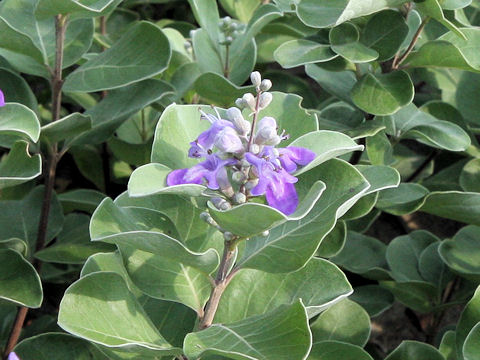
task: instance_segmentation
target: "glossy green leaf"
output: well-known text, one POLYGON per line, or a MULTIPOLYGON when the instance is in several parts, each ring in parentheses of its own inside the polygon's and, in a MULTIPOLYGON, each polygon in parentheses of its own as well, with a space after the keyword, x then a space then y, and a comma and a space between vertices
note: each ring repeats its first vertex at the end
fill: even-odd
POLYGON ((322 44, 309 40, 300 39, 296 40, 293 40, 286 42, 277 48, 274 53, 274 58, 283 68, 287 69, 311 63, 325 62, 336 58, 338 55, 331 50, 329 45, 322 44))
POLYGON ((106 196, 102 193, 98 191, 94 190, 87 189, 71 190, 61 194, 60 194, 58 198, 60 202, 65 213, 68 213, 75 210, 78 210, 90 213, 92 213, 106 196))
POLYGON ((204 253, 193 253, 179 241, 171 236, 176 236, 177 232, 171 221, 161 213, 143 208, 123 208, 115 205, 111 199, 105 198, 92 216, 90 227, 90 233, 93 241, 100 241, 128 246, 134 245, 136 249, 165 257, 171 261, 194 267, 208 274, 212 272, 218 266, 219 260, 218 254, 213 248, 204 253))
POLYGON ((395 215, 401 215, 411 213, 422 207, 425 202, 425 197, 430 193, 427 189, 420 185, 415 183, 401 183, 397 188, 389 189, 381 192, 376 205, 379 209, 395 215))
POLYGON ((480 194, 471 192, 447 191, 443 192, 435 192, 431 193, 425 198, 425 202, 420 210, 431 214, 439 216, 469 224, 480 225, 480 194))
POLYGON ((31 180, 40 175, 42 171, 41 162, 41 156, 38 154, 31 157, 28 151, 29 144, 24 141, 16 141, 7 157, 0 162, 0 189, 20 184, 31 180))
POLYGON ((100 272, 88 275, 78 280, 67 289, 60 305, 58 323, 62 328, 70 333, 93 342, 115 348, 122 347, 138 348, 144 350, 149 350, 152 354, 172 355, 181 353, 180 349, 172 347, 159 333, 145 313, 143 309, 129 289, 121 276, 115 273, 107 272, 100 272))
POLYGON ((388 115, 393 114, 405 106, 412 102, 414 94, 414 89, 413 84, 408 74, 403 71, 397 71, 386 74, 375 74, 369 73, 363 76, 355 85, 351 91, 352 100, 358 107, 368 113, 379 115, 388 115), (381 98, 381 103, 377 100, 381 98))
POLYGON ((34 94, 25 80, 14 72, 6 68, 0 68, 0 81, 2 85, 2 91, 4 94, 5 102, 13 102, 22 104, 35 111, 38 106, 37 100, 34 94))
POLYGON ((459 181, 461 186, 464 191, 471 192, 480 192, 480 159, 473 159, 468 162, 463 168, 460 175, 459 181))
POLYGON ((0 298, 13 302, 19 305, 34 308, 40 307, 43 297, 42 284, 39 276, 34 267, 17 252, 9 249, 0 249, 0 269, 0 298))
POLYGON ((453 23, 446 18, 444 14, 441 6, 439 0, 424 0, 416 4, 416 8, 420 14, 433 18, 446 27, 454 33, 459 37, 465 38, 465 36, 461 30, 453 23))
POLYGON ((468 335, 463 345, 463 354, 465 360, 476 360, 480 359, 480 322, 474 326, 468 335))
POLYGON ((295 272, 284 274, 270 274, 262 271, 246 269, 240 271, 233 279, 222 296, 219 307, 215 316, 215 322, 222 323, 228 323, 241 320, 254 315, 263 314, 281 305, 290 304, 300 298, 305 305, 309 319, 351 294, 352 289, 345 276, 336 266, 326 260, 314 258, 307 263, 305 267, 295 272))
POLYGON ((33 142, 37 142, 40 135, 40 123, 35 113, 25 106, 17 103, 7 103, 6 105, 0 108, 0 142, 3 146, 7 145, 11 146, 16 140, 21 139, 29 140, 33 142))
POLYGON ((324 88, 328 92, 338 98, 348 103, 353 105, 350 93, 357 81, 355 75, 352 71, 348 71, 332 72, 313 64, 308 64, 305 68, 307 75, 312 78, 324 88))
POLYGON ((441 342, 439 346, 439 350, 442 354, 444 356, 445 360, 457 360, 456 354, 455 335, 455 331, 451 330, 449 330, 444 333, 441 342))
POLYGON ((63 87, 64 91, 90 92, 121 87, 140 81, 158 74, 165 70, 170 59, 171 50, 168 40, 159 27, 147 22, 140 22, 125 34, 109 49, 91 59, 67 76, 63 87), (142 37, 142 42, 134 40, 142 37), (158 49, 163 50, 158 53, 158 49))
POLYGON ((415 311, 422 313, 429 313, 435 310, 435 308, 438 304, 438 289, 434 285, 424 281, 409 281, 405 282, 381 281, 380 285, 394 294, 396 300, 415 311))
POLYGON ((345 299, 340 302, 332 306, 325 311, 312 323, 311 327, 314 343, 322 341, 333 340, 340 341, 363 347, 367 342, 370 336, 370 318, 367 312, 358 304, 348 299, 345 299))
POLYGON ((36 11, 36 16, 43 18, 52 17, 58 14, 67 15, 72 15, 75 17, 93 17, 102 16, 113 10, 122 0, 95 0, 86 2, 78 0, 38 0, 38 3, 36 11))
POLYGON ((52 144, 63 140, 72 138, 79 135, 88 130, 92 128, 92 119, 88 116, 78 113, 73 113, 65 117, 56 121, 43 126, 41 129, 41 136, 46 139, 52 144))
POLYGON ((261 315, 254 316, 231 324, 215 324, 205 330, 187 335, 184 344, 184 352, 190 359, 196 359, 210 355, 219 355, 241 360, 261 359, 270 360, 300 360, 305 358, 311 348, 311 337, 305 309, 301 302, 298 301, 289 306, 283 306, 271 312, 261 315))
POLYGON ((302 175, 298 184, 299 190, 303 180, 306 185, 320 179, 326 184, 326 189, 322 196, 307 216, 300 220, 292 220, 272 229, 267 237, 255 237, 247 241, 243 255, 237 266, 245 268, 251 268, 274 273, 290 272, 301 268, 316 251, 323 238, 333 229, 338 218, 346 212, 363 194, 367 190, 369 185, 356 169, 341 160, 331 160, 302 175))
POLYGON ((373 358, 364 350, 361 347, 354 345, 338 341, 328 340, 330 341, 326 341, 314 342, 312 349, 307 359, 310 360, 336 360, 340 359, 345 360, 373 360, 373 358))
POLYGON ((353 294, 348 298, 354 301, 361 305, 368 313, 370 317, 374 317, 379 315, 391 307, 394 303, 394 297, 391 292, 377 285, 362 285, 364 286, 355 287, 353 294))
POLYGON ((139 111, 143 109, 150 104, 159 101, 165 97, 174 95, 174 89, 167 83, 161 80, 147 79, 134 84, 110 91, 103 100, 93 107, 84 113, 92 118, 92 129, 80 135, 72 141, 72 145, 93 144, 101 143, 109 138, 121 124, 139 111))
POLYGON ((385 360, 409 360, 413 359, 438 360, 444 360, 442 354, 435 348, 431 345, 414 341, 407 340, 402 342, 394 351, 387 356, 385 360))
POLYGON ((455 272, 467 277, 480 278, 480 253, 479 249, 480 241, 480 227, 478 226, 471 225, 462 228, 451 240, 449 239, 443 241, 439 249, 439 253, 443 261, 455 272))
POLYGON ((471 300, 467 304, 464 309, 457 324, 456 331, 456 339, 455 337, 457 360, 467 360, 464 356, 463 349, 464 351, 464 346, 469 335, 472 330, 480 321, 480 288, 477 288, 471 300))
POLYGON ((308 26, 319 28, 329 27, 333 25, 338 25, 351 19, 371 14, 388 7, 394 7, 406 2, 405 0, 381 0, 366 3, 362 0, 320 0, 300 0, 296 5, 296 12, 299 18, 308 26))
POLYGON ((65 359, 90 360, 102 360, 104 359, 97 349, 94 348, 88 341, 63 333, 45 333, 36 336, 30 337, 20 342, 15 348, 15 353, 23 360, 60 360, 65 359))
POLYGON ((357 63, 369 62, 378 58, 379 54, 376 50, 370 48, 359 42, 360 36, 359 32, 355 25, 348 23, 343 23, 330 30, 329 37, 331 45, 331 49, 336 53, 348 60, 357 63))
POLYGON ((389 278, 386 268, 388 267, 385 259, 386 249, 386 245, 375 238, 356 233, 352 231, 348 231, 345 245, 339 254, 332 258, 331 261, 351 272, 360 274, 365 277, 375 279, 382 279, 389 278))
POLYGON ((408 34, 409 28, 404 18, 400 12, 392 10, 384 10, 371 17, 365 26, 364 30, 361 37, 361 42, 370 48, 378 52, 379 56, 378 61, 384 61, 390 59, 397 53, 408 34))
POLYGON ((258 1, 254 0, 241 1, 241 2, 234 0, 220 0, 220 3, 225 10, 232 16, 236 18, 245 23, 249 21, 255 10, 259 5, 258 1))

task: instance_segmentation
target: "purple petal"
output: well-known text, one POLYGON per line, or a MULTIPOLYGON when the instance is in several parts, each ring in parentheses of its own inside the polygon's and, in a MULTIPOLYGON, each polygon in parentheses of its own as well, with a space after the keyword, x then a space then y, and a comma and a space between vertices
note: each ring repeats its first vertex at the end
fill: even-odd
POLYGON ((283 183, 280 187, 282 191, 276 191, 271 188, 273 187, 268 187, 266 193, 266 199, 268 204, 273 207, 287 215, 294 213, 298 205, 298 196, 296 192, 295 186, 291 183, 283 183))
POLYGON ((188 156, 192 158, 196 158, 207 157, 208 155, 208 150, 205 149, 195 141, 194 141, 190 143, 191 146, 188 153, 188 156))
POLYGON ((238 134, 234 129, 229 127, 225 127, 216 135, 215 140, 215 146, 219 149, 224 152, 231 153, 244 153, 244 147, 241 140, 238 135, 238 134))
POLYGON ((167 175, 167 181, 166 181, 168 186, 172 186, 177 185, 184 184, 188 183, 184 180, 185 173, 188 171, 188 167, 184 169, 180 169, 174 170, 167 175))
POLYGON ((7 360, 20 360, 18 356, 13 352, 11 352, 8 357, 7 360))
POLYGON ((3 107, 5 105, 5 101, 3 92, 0 89, 0 107, 3 107))
POLYGON ((233 124, 229 121, 221 119, 216 119, 208 130, 205 131, 200 134, 196 142, 201 146, 206 149, 210 149, 213 147, 215 139, 218 133, 226 127, 230 127, 233 128, 233 124))
POLYGON ((305 166, 315 159, 316 155, 312 150, 300 147, 290 146, 286 148, 279 148, 278 150, 280 155, 279 158, 283 168, 284 168, 290 173, 291 173, 297 170, 297 165, 305 166))

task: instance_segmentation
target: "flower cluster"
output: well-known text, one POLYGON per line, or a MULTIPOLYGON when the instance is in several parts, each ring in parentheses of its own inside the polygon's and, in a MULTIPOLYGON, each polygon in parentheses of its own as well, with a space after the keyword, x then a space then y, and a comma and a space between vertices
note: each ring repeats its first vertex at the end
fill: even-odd
POLYGON ((283 148, 276 148, 281 142, 289 137, 283 132, 279 134, 276 121, 273 117, 265 116, 257 122, 258 112, 270 104, 273 96, 268 91, 272 85, 269 79, 262 80, 259 73, 254 71, 251 76, 252 83, 256 86, 257 96, 248 93, 236 101, 237 107, 231 107, 226 112, 227 119, 222 119, 217 110, 216 116, 202 112, 201 118, 206 119, 211 125, 209 129, 200 134, 196 140, 190 143, 189 157, 205 160, 190 168, 174 170, 167 177, 167 186, 183 184, 202 184, 213 190, 219 190, 220 197, 212 199, 212 203, 220 209, 225 210, 236 204, 245 203, 250 197, 265 195, 268 204, 288 215, 296 210, 298 203, 298 196, 294 185, 298 180, 293 174, 299 166, 305 166, 315 158, 315 153, 305 148, 290 146, 283 148), (251 109, 253 118, 252 122, 246 121, 240 109, 251 109))

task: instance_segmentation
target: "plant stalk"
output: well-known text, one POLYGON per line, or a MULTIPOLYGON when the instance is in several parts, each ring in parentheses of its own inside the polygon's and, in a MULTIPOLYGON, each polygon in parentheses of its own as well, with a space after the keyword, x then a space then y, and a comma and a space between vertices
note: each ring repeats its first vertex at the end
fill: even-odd
POLYGON ((247 148, 247 152, 250 151, 251 146, 253 142, 253 138, 255 133, 256 126, 259 110, 259 106, 260 96, 262 92, 261 90, 257 90, 257 95, 256 99, 255 110, 253 116, 251 130, 247 148))
POLYGON ((228 79, 229 77, 230 71, 229 66, 230 58, 229 60, 230 55, 229 54, 230 50, 230 46, 228 45, 226 45, 226 54, 225 58, 224 73, 224 77, 228 79))
POLYGON ((430 17, 426 17, 422 22, 412 39, 412 40, 409 45, 405 52, 400 56, 398 58, 396 55, 392 63, 392 70, 397 70, 402 63, 403 63, 413 50, 421 34, 425 27, 428 23, 430 19, 430 17))
MULTIPOLYGON (((51 79, 52 97, 52 123, 60 119, 62 94, 61 90, 63 85, 62 72, 65 35, 67 23, 67 17, 62 15, 55 16, 56 42, 55 68, 51 79)), ((45 188, 37 235, 36 247, 36 251, 44 249, 48 228, 48 222, 51 202, 55 181, 56 168, 58 161, 58 147, 56 143, 50 147, 49 156, 47 162, 45 178, 45 188)), ((9 354, 17 344, 29 309, 26 307, 20 307, 18 312, 4 352, 4 359, 6 360, 9 354)), ((35 258, 33 264, 38 272, 41 270, 41 262, 35 258)))

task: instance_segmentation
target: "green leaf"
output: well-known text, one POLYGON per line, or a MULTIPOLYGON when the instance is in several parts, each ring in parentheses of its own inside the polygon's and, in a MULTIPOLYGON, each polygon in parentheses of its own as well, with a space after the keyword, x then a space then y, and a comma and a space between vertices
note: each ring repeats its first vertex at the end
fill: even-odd
POLYGON ((395 72, 384 74, 376 74, 368 73, 359 80, 351 90, 352 101, 361 109, 368 113, 379 115, 388 115, 393 114, 405 106, 412 102, 414 94, 414 89, 413 84, 408 74, 403 71, 395 71, 395 72), (382 102, 376 101, 381 98, 382 102))
POLYGON ((333 230, 324 238, 317 251, 316 256, 325 258, 329 258, 339 253, 343 247, 345 243, 346 239, 346 235, 347 229, 345 221, 338 221, 333 230))
POLYGON ((299 186, 303 183, 307 186, 315 181, 322 180, 326 185, 325 192, 306 217, 300 220, 292 220, 272 229, 267 237, 255 237, 246 242, 244 253, 237 266, 241 268, 251 268, 273 273, 292 272, 302 267, 316 251, 323 238, 333 229, 338 218, 344 214, 363 194, 367 190, 369 185, 361 174, 353 167, 347 163, 340 160, 331 160, 300 176, 297 187, 299 191, 306 191, 299 186))
POLYGON ((0 108, 0 142, 3 146, 7 145, 11 146, 16 140, 21 139, 29 140, 33 142, 37 142, 40 135, 40 123, 35 113, 25 106, 17 103, 7 103, 6 105, 0 108))
POLYGON ((215 324, 205 330, 187 335, 184 344, 184 351, 187 358, 196 359, 210 355, 218 355, 241 360, 261 359, 270 360, 300 360, 305 358, 311 348, 311 338, 305 309, 300 300, 289 306, 283 306, 271 312, 261 315, 253 316, 241 321, 228 324, 215 324))
POLYGON ((0 249, 0 281, 0 298, 25 307, 36 308, 40 307, 43 297, 42 284, 39 276, 34 267, 17 252, 9 249, 0 249))
POLYGON ((64 330, 74 335, 105 346, 116 348, 127 347, 147 351, 152 354, 173 355, 182 353, 180 349, 172 347, 159 333, 120 275, 109 272, 98 272, 86 276, 78 280, 67 289, 60 305, 58 323, 64 330))
POLYGON ((351 19, 371 14, 388 7, 394 7, 406 2, 406 0, 380 0, 366 3, 362 0, 319 0, 301 0, 296 3, 296 12, 301 21, 310 27, 321 28, 329 27, 334 25, 338 25, 351 19))
POLYGON ((400 12, 392 10, 384 10, 371 17, 365 26, 361 38, 361 42, 379 53, 378 61, 385 61, 393 57, 401 47, 409 32, 409 28, 404 18, 400 12))
POLYGON ((70 153, 73 157, 75 164, 80 172, 84 177, 90 181, 101 191, 105 192, 105 175, 103 165, 102 157, 99 148, 92 145, 85 145, 81 146, 75 146, 70 149, 70 153))
POLYGON ((85 189, 79 189, 66 192, 59 195, 58 199, 59 199, 65 213, 68 213, 77 210, 92 213, 106 196, 102 193, 95 190, 85 189))
POLYGON ((415 311, 422 313, 429 313, 435 310, 438 300, 438 290, 436 286, 424 281, 410 281, 404 282, 384 281, 380 281, 380 285, 394 294, 396 300, 415 311))
POLYGON ((448 121, 439 120, 431 115, 418 109, 414 104, 410 104, 393 115, 384 119, 387 122, 391 122, 393 129, 389 130, 389 133, 400 138, 415 139, 420 142, 436 148, 445 149, 451 151, 464 151, 470 146, 471 142, 469 135, 459 126, 448 121))
POLYGON ((220 0, 220 4, 225 10, 228 13, 235 18, 238 18, 241 22, 245 23, 249 21, 253 14, 257 6, 259 6, 259 2, 256 0, 245 0, 240 2, 235 0, 220 0))
POLYGON ((170 44, 160 28, 148 22, 140 22, 123 35, 112 47, 91 59, 67 76, 63 87, 63 91, 91 92, 122 87, 148 78, 158 74, 166 69, 171 55, 170 44), (144 41, 135 41, 141 37, 144 41), (157 49, 162 49, 160 54, 157 49))
POLYGON ((420 2, 416 3, 416 8, 422 15, 427 16, 433 18, 446 27, 454 33, 459 37, 465 39, 465 36, 461 30, 453 23, 446 18, 444 14, 441 6, 438 0, 425 0, 420 2))
MULTIPOLYGON (((35 249, 39 225, 40 215, 44 194, 44 186, 39 186, 35 188, 21 200, 0 201, 0 212, 2 215, 0 218, 0 240, 15 238, 23 240, 29 245, 29 255, 35 249)), ((63 214, 59 203, 55 193, 53 193, 48 221, 46 240, 47 243, 53 239, 61 230, 63 223, 63 214)))
POLYGON ((377 285, 362 285, 364 286, 355 287, 353 294, 349 298, 354 301, 361 305, 368 313, 370 317, 374 317, 379 315, 391 307, 394 303, 394 297, 391 292, 377 285))
POLYGON ((365 350, 358 346, 342 342, 336 341, 321 341, 314 343, 311 351, 308 357, 308 360, 336 360, 340 359, 345 360, 374 360, 365 350))
POLYGON ((445 360, 457 360, 456 354, 455 341, 455 331, 451 330, 449 330, 444 333, 441 342, 439 346, 439 350, 445 358, 445 360))
POLYGON ((442 8, 446 10, 454 10, 467 7, 469 5, 472 3, 472 0, 444 0, 441 4, 442 8))
POLYGON ((465 354, 463 352, 466 341, 469 335, 472 330, 480 321, 480 287, 477 288, 471 300, 467 304, 464 309, 457 324, 456 331, 456 352, 458 360, 471 360, 464 357, 465 354))
POLYGON ((389 189, 381 192, 378 200, 376 206, 383 211, 396 215, 402 215, 411 213, 421 208, 425 202, 425 197, 430 193, 427 189, 420 185, 415 183, 401 183, 397 188, 389 189))
POLYGON ((480 241, 480 227, 478 226, 471 225, 462 228, 451 240, 449 239, 443 241, 439 248, 439 253, 443 261, 456 273, 476 279, 480 277, 480 253, 479 249, 480 241))
POLYGON ((306 64, 305 70, 308 76, 312 78, 328 92, 338 98, 348 103, 353 105, 350 93, 357 81, 355 75, 352 71, 346 71, 332 72, 313 64, 306 64))
POLYGON ((384 131, 381 131, 373 136, 366 138, 366 148, 369 159, 372 165, 390 165, 395 162, 395 158, 393 156, 393 148, 389 140, 384 131))
POLYGON ((13 146, 8 156, 0 162, 0 189, 24 183, 33 179, 40 175, 42 171, 41 160, 41 156, 38 154, 33 156, 29 156, 28 149, 29 144, 24 141, 17 141, 13 146))
POLYGON ((218 8, 215 0, 189 0, 189 3, 195 17, 199 25, 205 30, 214 46, 218 48, 219 34, 219 30, 218 25, 220 20, 219 15, 218 8))
POLYGON ((212 72, 206 72, 201 75, 195 80, 194 87, 197 93, 203 98, 214 105, 225 107, 229 107, 234 103, 235 99, 241 97, 246 93, 254 90, 254 86, 246 86, 240 87, 231 82, 231 81, 220 75, 212 72))
POLYGON ((94 17, 103 16, 112 11, 122 0, 95 0, 86 2, 79 0, 39 0, 35 14, 39 18, 43 18, 52 17, 58 14, 67 15, 71 14, 75 17, 94 17))
POLYGON ((480 194, 471 192, 447 191, 443 192, 432 192, 426 197, 423 205, 420 210, 431 214, 469 224, 480 225, 480 194))
POLYGON ((444 360, 444 358, 440 352, 435 348, 429 344, 412 341, 408 340, 402 342, 394 351, 387 356, 385 360, 410 360, 414 359, 437 360, 444 360))
POLYGON ((463 190, 469 192, 475 192, 480 193, 480 159, 472 159, 464 166, 460 174, 459 182, 463 190))
POLYGON ((480 48, 480 42, 479 37, 480 29, 476 28, 462 28, 461 31, 467 39, 465 40, 453 33, 448 33, 440 37, 436 40, 425 43, 418 51, 413 53, 407 58, 406 63, 411 67, 442 67, 453 68, 476 72, 480 71, 480 59, 477 54, 480 48))
POLYGON ((114 251, 116 248, 108 244, 91 242, 89 232, 90 217, 83 214, 74 213, 66 216, 64 225, 62 230, 58 235, 54 244, 36 253, 35 257, 45 262, 49 262, 69 264, 83 264, 88 257, 98 252, 105 252, 114 251))
POLYGON ((0 68, 0 81, 2 85, 2 89, 5 98, 5 102, 14 102, 23 104, 35 112, 38 106, 37 100, 34 94, 25 80, 14 72, 8 69, 4 68, 0 68))
POLYGON ((385 259, 386 249, 386 245, 375 238, 363 235, 352 231, 348 231, 345 245, 339 254, 329 260, 331 261, 347 270, 361 275, 367 278, 378 279, 382 279, 389 278, 386 268, 387 264, 385 259))
POLYGON ((463 354, 465 360, 476 360, 480 359, 480 322, 474 326, 465 340, 463 347, 463 354))
POLYGON ((107 140, 115 131, 118 127, 132 116, 150 104, 161 100, 165 96, 173 95, 174 89, 167 83, 161 80, 147 79, 134 84, 110 91, 103 100, 93 107, 84 113, 92 118, 92 129, 82 134, 72 141, 72 145, 93 144, 101 143, 107 140))
POLYGON ((215 323, 229 323, 247 318, 254 315, 263 314, 279 306, 292 303, 300 298, 304 301, 309 319, 351 294, 352 289, 345 276, 336 266, 326 260, 313 258, 300 270, 286 274, 270 274, 259 270, 243 269, 234 277, 222 296, 215 318, 215 323))
POLYGON ((343 23, 330 30, 329 37, 332 50, 336 53, 348 60, 357 63, 363 63, 372 61, 378 58, 379 54, 378 52, 364 45, 363 43, 359 42, 360 36, 359 32, 355 25, 348 23, 343 23))
POLYGON ((57 360, 70 359, 85 360, 89 359, 96 360, 102 360, 104 359, 100 353, 88 342, 82 339, 63 333, 44 333, 39 335, 27 338, 20 342, 15 348, 15 353, 23 360, 57 360))
POLYGON ((277 48, 274 53, 274 58, 283 68, 287 69, 311 63, 325 62, 336 58, 338 55, 332 51, 329 45, 321 44, 310 40, 300 39, 288 41, 277 48))
POLYGON ((48 124, 41 127, 41 137, 47 139, 51 144, 56 143, 63 140, 75 137, 92 128, 92 120, 90 116, 86 116, 82 114, 78 113, 73 113, 57 121, 48 124))

